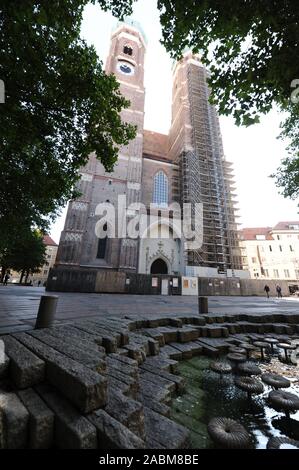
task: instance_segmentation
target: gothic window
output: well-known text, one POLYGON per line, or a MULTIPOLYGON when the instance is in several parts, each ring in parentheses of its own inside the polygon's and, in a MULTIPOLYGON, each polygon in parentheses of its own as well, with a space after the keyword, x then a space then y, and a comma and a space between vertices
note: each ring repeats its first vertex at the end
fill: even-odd
POLYGON ((167 207, 168 203, 168 179, 164 172, 163 171, 159 171, 154 177, 154 184, 153 199, 153 203, 161 207, 167 207))
MULTIPOLYGON (((104 238, 100 238, 98 241, 97 258, 102 259, 106 258, 105 257, 107 245, 107 234, 104 238)), ((103 227, 103 231, 107 232, 107 225, 106 223, 103 227)))
POLYGON ((132 48, 129 46, 124 46, 123 50, 124 54, 131 56, 132 56, 133 52, 132 48))

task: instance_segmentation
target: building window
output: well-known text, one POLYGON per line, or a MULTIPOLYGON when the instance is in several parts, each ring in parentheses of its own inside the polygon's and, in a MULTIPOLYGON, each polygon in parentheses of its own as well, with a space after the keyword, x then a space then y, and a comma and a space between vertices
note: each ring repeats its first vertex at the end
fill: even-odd
POLYGON ((159 206, 163 207, 167 207, 168 203, 168 179, 164 172, 163 171, 159 171, 154 177, 154 184, 153 199, 153 203, 159 206))
POLYGON ((279 248, 282 253, 282 247, 283 246, 279 245, 279 248))
POLYGON ((288 269, 285 269, 284 272, 285 277, 288 278, 290 277, 290 274, 288 269))
POLYGON ((292 245, 288 246, 290 247, 290 251, 293 252, 294 251, 292 245))
POLYGON ((279 271, 276 269, 273 270, 274 278, 279 278, 279 271))
POLYGON ((254 257, 250 258, 252 259, 252 263, 256 263, 257 261, 258 260, 254 257))
POLYGON ((265 277, 269 277, 269 273, 268 269, 264 269, 264 275, 265 277))
POLYGON ((272 246, 270 244, 269 247, 270 252, 272 252, 272 246))
POLYGON ((129 46, 124 46, 123 50, 124 54, 131 56, 132 56, 133 52, 133 49, 129 46))
POLYGON ((280 240, 280 236, 278 234, 277 236, 277 240, 280 240))
POLYGON ((44 270, 43 274, 46 275, 47 275, 48 271, 49 270, 44 270))
MULTIPOLYGON (((97 258, 102 259, 104 259, 106 254, 107 242, 107 234, 104 238, 100 238, 98 241, 97 258)), ((107 232, 107 225, 106 223, 103 227, 103 231, 106 232, 107 232)))
POLYGON ((296 279, 299 279, 299 269, 295 269, 295 273, 296 279))

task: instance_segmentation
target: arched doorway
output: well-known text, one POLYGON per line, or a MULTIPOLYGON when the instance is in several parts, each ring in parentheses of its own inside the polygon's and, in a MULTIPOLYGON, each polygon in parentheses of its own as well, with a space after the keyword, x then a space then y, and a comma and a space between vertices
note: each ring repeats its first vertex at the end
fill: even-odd
POLYGON ((168 268, 166 263, 163 259, 159 258, 152 263, 151 268, 151 274, 168 274, 168 268))

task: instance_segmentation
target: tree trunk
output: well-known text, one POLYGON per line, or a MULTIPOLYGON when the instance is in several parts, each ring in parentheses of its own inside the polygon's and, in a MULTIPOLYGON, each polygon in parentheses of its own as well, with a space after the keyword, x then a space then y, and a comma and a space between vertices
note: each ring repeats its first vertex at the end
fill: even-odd
POLYGON ((26 271, 25 284, 27 284, 28 279, 29 275, 29 271, 26 271))
POLYGON ((8 267, 2 266, 1 271, 0 277, 0 281, 2 284, 4 280, 4 276, 6 272, 7 268, 8 267))
POLYGON ((25 271, 23 270, 21 271, 20 282, 19 280, 20 284, 22 284, 23 278, 25 274, 25 271))

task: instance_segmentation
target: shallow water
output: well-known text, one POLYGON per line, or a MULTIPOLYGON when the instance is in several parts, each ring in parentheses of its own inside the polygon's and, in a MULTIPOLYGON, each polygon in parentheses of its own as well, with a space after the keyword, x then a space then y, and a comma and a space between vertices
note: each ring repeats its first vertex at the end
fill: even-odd
MULTIPOLYGON (((278 412, 271 408, 267 402, 268 393, 273 389, 264 384, 264 390, 263 394, 248 399, 246 393, 238 389, 234 384, 234 373, 221 377, 209 369, 210 359, 202 356, 198 356, 188 360, 180 362, 178 368, 180 374, 186 378, 186 393, 173 400, 171 412, 172 418, 190 429, 192 448, 215 448, 207 433, 207 424, 213 417, 227 417, 239 421, 253 436, 255 448, 265 449, 270 436, 283 436, 299 440, 299 410, 287 419, 283 413, 278 412)), ((264 371, 279 367, 282 375, 289 378, 292 383, 291 387, 283 390, 299 395, 298 367, 278 364, 278 359, 274 358, 271 364, 258 364, 264 371)))

